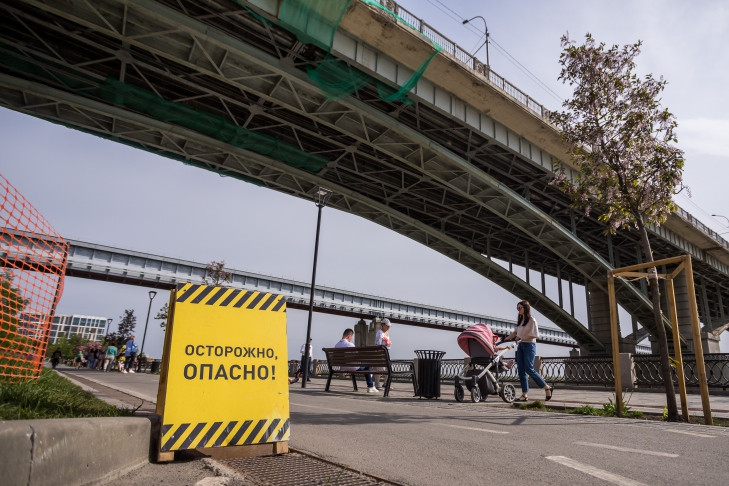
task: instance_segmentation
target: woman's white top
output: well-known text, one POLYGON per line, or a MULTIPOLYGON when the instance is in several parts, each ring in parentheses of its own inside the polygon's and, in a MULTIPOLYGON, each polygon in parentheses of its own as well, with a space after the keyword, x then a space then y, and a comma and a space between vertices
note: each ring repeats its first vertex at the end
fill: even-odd
POLYGON ((535 319, 532 315, 528 322, 524 325, 517 326, 516 330, 516 334, 520 341, 524 342, 535 343, 539 336, 538 326, 535 319))

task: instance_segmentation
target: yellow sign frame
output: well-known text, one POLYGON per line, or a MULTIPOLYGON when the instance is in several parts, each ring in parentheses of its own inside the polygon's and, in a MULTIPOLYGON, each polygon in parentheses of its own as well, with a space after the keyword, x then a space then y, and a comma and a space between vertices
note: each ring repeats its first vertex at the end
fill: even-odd
POLYGON ((286 304, 284 296, 270 293, 188 283, 179 285, 175 292, 171 293, 156 412, 162 418, 158 442, 158 460, 172 460, 176 450, 196 449, 217 457, 266 454, 287 452, 290 429, 286 319, 286 304))

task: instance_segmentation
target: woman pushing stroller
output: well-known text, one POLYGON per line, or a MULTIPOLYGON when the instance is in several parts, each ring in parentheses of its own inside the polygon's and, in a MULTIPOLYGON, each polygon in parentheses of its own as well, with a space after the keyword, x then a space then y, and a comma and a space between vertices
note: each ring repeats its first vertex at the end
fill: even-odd
POLYGON ((514 401, 527 401, 529 388, 527 375, 533 379, 535 383, 545 391, 545 401, 549 401, 552 398, 553 388, 547 385, 543 378, 533 367, 536 354, 536 341, 539 336, 537 323, 535 319, 531 314, 531 307, 528 301, 524 300, 517 304, 518 315, 517 324, 515 330, 503 340, 507 341, 514 340, 518 343, 516 354, 516 363, 522 391, 522 395, 514 401))

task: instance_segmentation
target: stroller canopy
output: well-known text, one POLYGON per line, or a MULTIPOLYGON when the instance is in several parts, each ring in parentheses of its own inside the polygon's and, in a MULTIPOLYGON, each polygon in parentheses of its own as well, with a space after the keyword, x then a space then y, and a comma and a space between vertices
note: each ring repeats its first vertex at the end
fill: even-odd
POLYGON ((467 328, 458 336, 457 341, 460 348, 470 357, 476 357, 493 356, 495 351, 494 346, 494 335, 489 326, 483 323, 478 323, 467 328))

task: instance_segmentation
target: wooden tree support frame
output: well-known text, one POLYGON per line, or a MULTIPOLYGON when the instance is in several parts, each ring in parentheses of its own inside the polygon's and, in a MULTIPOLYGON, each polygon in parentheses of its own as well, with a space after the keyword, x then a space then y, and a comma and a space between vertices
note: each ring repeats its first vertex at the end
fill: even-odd
POLYGON ((685 277, 691 318, 692 334, 696 359, 696 365, 701 396, 705 424, 709 425, 713 423, 710 404, 698 314, 698 309, 696 301, 691 256, 685 255, 616 269, 608 272, 608 284, 613 364, 614 368, 617 415, 621 418, 623 407, 621 375, 619 356, 619 333, 614 278, 619 277, 648 278, 653 274, 639 270, 649 269, 664 265, 678 265, 673 272, 666 274, 657 274, 658 278, 666 279, 669 299, 669 309, 671 320, 678 381, 682 408, 682 414, 685 421, 689 422, 689 414, 686 393, 686 387, 681 349, 674 287, 673 281, 681 272, 685 272, 685 277))

